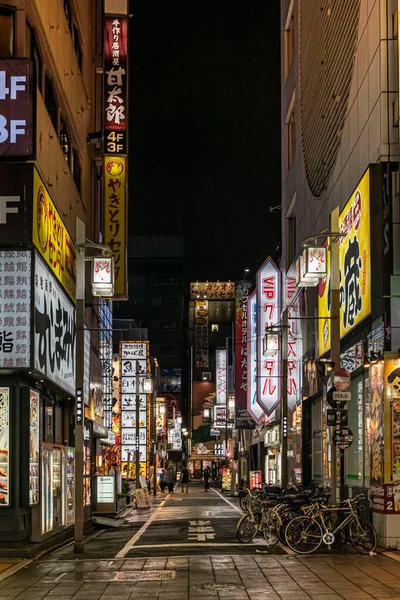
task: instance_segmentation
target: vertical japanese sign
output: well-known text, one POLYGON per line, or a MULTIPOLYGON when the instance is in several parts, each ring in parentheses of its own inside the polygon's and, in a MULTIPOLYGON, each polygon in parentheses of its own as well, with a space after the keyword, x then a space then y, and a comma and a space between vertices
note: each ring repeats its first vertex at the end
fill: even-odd
POLYGON ((19 368, 29 368, 31 364, 31 345, 30 341, 31 331, 31 269, 32 255, 30 250, 13 251, 0 251, 0 369, 19 368))
POLYGON ((33 60, 23 59, 1 59, 0 64, 0 157, 32 159, 35 153, 35 125, 36 109, 35 105, 36 91, 34 76, 34 65, 33 60))
POLYGON ((127 181, 126 174, 126 158, 122 157, 104 156, 104 213, 105 217, 104 230, 104 244, 110 247, 114 254, 115 276, 114 298, 117 299, 127 298, 127 262, 126 258, 127 248, 127 221, 126 188, 127 181))
POLYGON ((144 390, 144 381, 148 368, 149 350, 147 341, 135 341, 131 342, 121 342, 120 347, 121 368, 122 414, 121 457, 124 470, 128 463, 135 464, 136 448, 139 448, 141 475, 147 476, 147 427, 148 423, 147 412, 147 396, 144 390), (136 386, 137 376, 139 380, 139 440, 136 439, 136 386))
POLYGON ((302 375, 303 371, 302 360, 303 351, 302 346, 300 295, 296 283, 295 266, 287 272, 284 284, 284 300, 287 311, 288 325, 287 348, 287 382, 288 408, 291 413, 301 401, 302 375))
POLYGON ((249 377, 247 391, 247 410, 258 424, 263 419, 264 415, 264 411, 258 403, 257 400, 257 314, 256 291, 254 291, 249 295, 248 302, 248 308, 247 312, 249 317, 248 322, 247 348, 248 364, 248 369, 249 377))
POLYGON ((104 153, 109 154, 127 154, 127 118, 128 104, 127 100, 128 76, 127 62, 128 58, 128 19, 124 17, 106 17, 105 18, 104 37, 104 97, 104 153))
POLYGON ((250 282, 243 281, 236 283, 235 331, 235 390, 236 412, 236 417, 243 414, 242 411, 246 410, 247 402, 248 368, 247 345, 248 313, 247 311, 248 299, 251 286, 250 282))
POLYGON ((227 354, 226 349, 222 348, 217 348, 216 351, 216 405, 226 405, 227 401, 227 354))
POLYGON ((0 387, 0 505, 8 506, 10 503, 9 490, 9 468, 10 464, 9 457, 9 429, 10 425, 9 414, 10 409, 9 392, 10 392, 9 388, 4 387, 0 387))
POLYGON ((112 426, 111 430, 115 437, 115 445, 112 450, 113 462, 117 463, 120 470, 121 466, 121 389, 121 371, 119 358, 119 354, 113 354, 112 359, 112 426))
POLYGON ((56 279, 41 258, 35 252, 35 285, 34 328, 34 368, 45 375, 49 379, 58 385, 69 394, 75 395, 75 354, 76 350, 75 343, 75 307, 64 292, 56 279))
POLYGON ((280 367, 280 351, 278 347, 275 353, 265 357, 263 346, 266 327, 267 328, 278 325, 282 308, 281 304, 280 271, 272 259, 268 258, 263 264, 257 272, 257 401, 267 414, 271 415, 280 402, 281 396, 280 367))
POLYGON ((195 303, 195 363, 196 367, 209 367, 209 351, 208 328, 208 300, 197 300, 195 303))
MULTIPOLYGON (((362 321, 371 311, 371 272, 370 239, 370 171, 367 170, 339 216, 339 229, 343 236, 339 240, 340 289, 340 336, 343 337, 362 321)), ((328 275, 319 285, 318 302, 318 329, 319 355, 323 354, 330 349, 330 258, 328 253, 327 265, 328 275)))
POLYGON ((76 255, 74 243, 65 226, 62 219, 36 170, 34 170, 33 226, 33 241, 40 254, 74 303, 76 299, 76 255))
POLYGON ((30 389, 30 416, 29 461, 29 503, 31 506, 39 503, 39 447, 40 433, 39 429, 40 417, 40 398, 39 393, 32 389, 30 389))

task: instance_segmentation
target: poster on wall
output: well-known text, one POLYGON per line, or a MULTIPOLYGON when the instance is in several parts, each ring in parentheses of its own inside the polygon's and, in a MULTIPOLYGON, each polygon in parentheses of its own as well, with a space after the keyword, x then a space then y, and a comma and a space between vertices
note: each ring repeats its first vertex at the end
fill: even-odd
POLYGON ((208 327, 208 300, 197 300, 195 304, 195 367, 209 367, 209 350, 208 327))
POLYGON ((34 367, 40 372, 66 392, 75 395, 75 307, 64 292, 56 279, 39 256, 35 253, 35 299, 34 322, 34 367))
POLYGON ((9 424, 10 426, 9 413, 10 406, 9 397, 9 388, 0 387, 0 505, 9 506, 10 502, 9 493, 10 493, 9 484, 9 433, 9 424))
POLYGON ((31 268, 32 254, 29 250, 11 251, 1 250, 0 255, 0 369, 21 368, 30 368, 31 364, 30 352, 31 348, 30 341, 31 319, 31 268))
POLYGON ((40 440, 39 423, 39 412, 40 408, 39 399, 39 393, 32 389, 30 389, 30 422, 29 445, 29 502, 30 506, 35 505, 39 503, 39 444, 40 440))

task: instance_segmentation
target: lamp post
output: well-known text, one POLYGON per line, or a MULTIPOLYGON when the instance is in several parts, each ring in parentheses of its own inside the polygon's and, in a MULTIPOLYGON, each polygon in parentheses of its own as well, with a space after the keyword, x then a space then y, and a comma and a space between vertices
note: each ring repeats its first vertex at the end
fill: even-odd
MULTIPOLYGON (((75 430, 75 514, 74 537, 74 553, 84 553, 84 520, 83 487, 83 472, 84 462, 83 458, 84 444, 84 403, 83 398, 84 376, 84 323, 85 301, 85 262, 98 258, 111 260, 111 270, 113 253, 109 247, 86 240, 85 233, 85 223, 77 217, 76 222, 77 271, 76 276, 76 385, 75 430), (102 254, 86 258, 86 251, 92 249, 102 254)), ((104 274, 105 283, 111 282, 109 286, 104 287, 100 277, 98 282, 105 293, 99 292, 99 295, 113 296, 113 273, 104 274)))

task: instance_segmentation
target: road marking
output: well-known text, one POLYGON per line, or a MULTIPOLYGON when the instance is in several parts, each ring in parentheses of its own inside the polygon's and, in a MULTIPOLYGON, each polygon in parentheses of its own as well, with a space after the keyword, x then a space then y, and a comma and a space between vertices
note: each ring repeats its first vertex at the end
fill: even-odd
MULTIPOLYGON (((137 545, 134 550, 140 550, 148 548, 172 548, 189 547, 193 548, 198 546, 205 547, 221 546, 222 547, 243 547, 245 544, 238 542, 234 543, 224 542, 199 542, 195 544, 191 543, 177 543, 159 544, 155 544, 137 545)), ((251 544, 247 545, 247 547, 254 547, 263 546, 268 547, 267 543, 263 540, 253 540, 251 544)))
POLYGON ((164 500, 160 504, 158 508, 157 508, 143 525, 136 533, 116 555, 115 558, 124 558, 126 555, 132 548, 151 524, 161 510, 164 505, 169 498, 170 494, 168 493, 164 500))
POLYGON ((0 581, 1 581, 12 575, 28 565, 33 562, 33 559, 29 559, 27 560, 22 560, 22 562, 17 564, 0 574, 0 581))
POLYGON ((214 488, 211 488, 211 490, 219 496, 229 505, 237 512, 242 516, 243 514, 242 510, 236 506, 232 503, 214 488))

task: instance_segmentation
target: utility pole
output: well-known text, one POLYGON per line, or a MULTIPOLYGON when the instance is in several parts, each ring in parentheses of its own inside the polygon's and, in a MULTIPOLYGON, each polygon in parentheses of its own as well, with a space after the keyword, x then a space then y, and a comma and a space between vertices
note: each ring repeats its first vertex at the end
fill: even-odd
POLYGON ((140 489, 140 483, 139 479, 140 471, 140 459, 139 442, 140 430, 139 426, 140 414, 140 391, 139 382, 140 384, 139 375, 139 361, 137 358, 135 362, 136 372, 136 427, 135 431, 136 445, 135 466, 136 482, 135 488, 140 489))
MULTIPOLYGON (((331 296, 331 361, 335 363, 335 369, 340 368, 340 276, 339 253, 339 237, 332 236, 330 246, 331 296)), ((335 503, 340 500, 340 490, 338 496, 337 475, 337 453, 335 444, 333 442, 333 434, 334 428, 331 428, 330 442, 331 450, 331 474, 330 481, 332 502, 335 503)), ((339 232, 339 207, 336 207, 331 216, 330 231, 334 233, 339 232)))
POLYGON ((282 314, 282 352, 281 393, 282 402, 281 403, 281 446, 282 450, 281 471, 282 488, 284 489, 288 487, 289 481, 288 458, 288 388, 287 384, 288 368, 288 311, 286 307, 282 314))
MULTIPOLYGON (((84 438, 83 434, 84 424, 84 401, 83 397, 84 377, 84 322, 85 300, 85 251, 84 247, 78 247, 77 258, 76 293, 76 368, 75 372, 76 376, 75 415, 75 510, 74 539, 74 553, 84 553, 84 509, 83 486, 83 452, 84 438)), ((85 224, 78 217, 76 220, 76 242, 77 246, 85 244, 85 224)))

